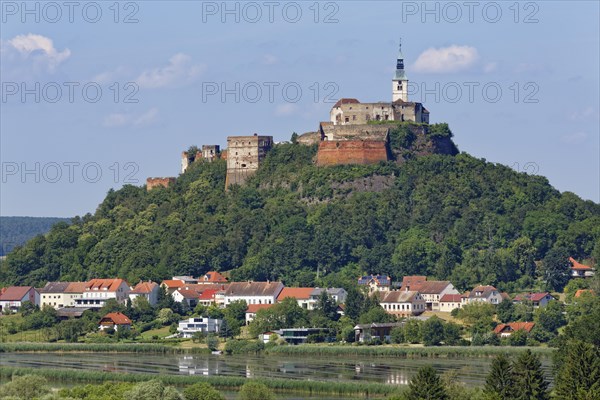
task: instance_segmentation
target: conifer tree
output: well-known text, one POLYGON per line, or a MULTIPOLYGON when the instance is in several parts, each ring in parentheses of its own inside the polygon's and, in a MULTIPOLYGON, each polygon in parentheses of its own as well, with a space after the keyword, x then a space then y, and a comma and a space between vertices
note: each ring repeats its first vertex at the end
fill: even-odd
POLYGON ((427 366, 419 369, 416 375, 411 380, 409 383, 409 389, 406 398, 408 400, 449 400, 449 397, 440 378, 433 367, 427 366))
POLYGON ((544 377, 539 358, 528 349, 519 356, 513 365, 514 377, 515 384, 512 399, 519 400, 549 400, 548 383, 544 377))
POLYGON ((561 361, 556 380, 556 385, 555 389, 557 398, 568 400, 583 400, 600 399, 600 349, 594 345, 578 341, 574 341, 566 344, 561 350, 561 361))
POLYGON ((484 389, 484 393, 488 395, 495 395, 496 398, 503 400, 508 400, 512 398, 514 387, 514 380, 513 367, 508 357, 504 354, 499 354, 492 362, 490 370, 486 378, 484 389))

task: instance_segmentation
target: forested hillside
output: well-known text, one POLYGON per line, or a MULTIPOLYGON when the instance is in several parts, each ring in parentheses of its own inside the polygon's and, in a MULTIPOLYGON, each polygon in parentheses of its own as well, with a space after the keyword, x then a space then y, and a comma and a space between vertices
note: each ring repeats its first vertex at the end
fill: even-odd
POLYGON ((388 273, 395 279, 409 273, 452 280, 459 289, 469 288, 478 283, 495 285, 506 290, 531 287, 541 270, 536 261, 548 256, 571 256, 577 259, 600 259, 600 205, 583 200, 571 193, 558 193, 544 177, 528 175, 463 153, 456 156, 438 155, 410 158, 401 164, 390 162, 367 166, 316 167, 313 162, 317 147, 297 144, 275 145, 257 174, 244 186, 225 191, 225 160, 208 163, 196 162, 169 188, 146 191, 145 187, 126 186, 117 191, 111 190, 94 214, 55 225, 47 236, 38 236, 10 254, 0 270, 0 283, 42 285, 49 280, 84 280, 94 277, 123 277, 133 284, 140 279, 160 280, 178 274, 199 275, 209 270, 230 271, 233 279, 283 280, 286 285, 336 285, 353 282, 360 273, 388 273))
POLYGON ((0 216, 0 256, 3 256, 10 252, 14 247, 25 244, 26 241, 37 235, 47 233, 54 223, 70 220, 66 218, 42 217, 14 217, 0 216))

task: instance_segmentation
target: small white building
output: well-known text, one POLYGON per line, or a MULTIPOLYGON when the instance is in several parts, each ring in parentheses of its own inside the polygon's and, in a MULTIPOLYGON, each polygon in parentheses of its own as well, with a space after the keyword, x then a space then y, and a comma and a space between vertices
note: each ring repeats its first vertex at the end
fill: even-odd
POLYGON ((226 306, 231 303, 238 300, 244 300, 248 305, 255 304, 275 304, 280 293, 284 287, 283 283, 279 282, 232 282, 226 287, 224 295, 224 305, 226 306))
POLYGON ((401 317, 405 317, 418 315, 424 312, 426 308, 426 302, 419 292, 413 291, 390 291, 388 292, 380 292, 380 304, 388 314, 390 314, 401 317))
POLYGON ((222 323, 222 319, 213 319, 206 317, 192 317, 190 318, 179 322, 178 327, 178 331, 182 337, 187 338, 191 338, 195 333, 200 332, 205 334, 210 333, 219 333, 222 323))
POLYGON ((488 285, 484 286, 477 286, 471 291, 467 300, 468 303, 481 302, 485 302, 496 305, 502 302, 504 298, 503 295, 493 286, 488 285))
POLYGON ((3 290, 0 296, 0 312, 7 310, 14 312, 18 312, 23 303, 27 301, 34 305, 40 306, 40 296, 37 290, 30 286, 12 286, 3 290))
POLYGON ((440 311, 440 301, 443 296, 447 294, 459 294, 459 291, 455 289, 451 282, 447 281, 424 281, 417 279, 408 284, 403 284, 402 290, 418 291, 422 296, 426 303, 427 310, 440 311))
POLYGON ((181 303, 185 303, 189 308, 195 308, 198 303, 200 295, 197 291, 193 290, 186 289, 180 288, 172 293, 172 296, 175 302, 181 303))
POLYGON ((338 304, 345 304, 347 296, 347 291, 342 288, 325 288, 327 289, 317 287, 313 291, 310 296, 311 300, 318 301, 319 297, 320 297, 323 290, 326 290, 327 294, 338 304))
POLYGON ((461 308, 465 297, 460 294, 446 294, 441 297, 439 304, 439 311, 444 312, 450 312, 456 309, 461 308))
POLYGON ((157 283, 150 281, 146 282, 140 282, 135 286, 131 292, 129 292, 129 297, 132 302, 138 297, 142 297, 146 299, 150 305, 155 305, 158 303, 159 287, 157 283))

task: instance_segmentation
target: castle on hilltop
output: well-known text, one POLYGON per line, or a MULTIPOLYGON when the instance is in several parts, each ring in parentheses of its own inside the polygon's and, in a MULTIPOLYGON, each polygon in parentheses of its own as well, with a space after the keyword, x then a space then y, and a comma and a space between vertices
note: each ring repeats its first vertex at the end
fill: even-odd
MULTIPOLYGON (((425 136, 429 122, 429 112, 422 103, 408 101, 408 79, 404 67, 404 58, 400 44, 399 51, 396 61, 396 69, 392 81, 392 97, 391 102, 362 103, 354 98, 342 98, 330 109, 330 120, 320 123, 317 132, 310 132, 298 137, 298 144, 310 145, 318 143, 316 165, 323 166, 350 164, 372 164, 393 159, 390 144, 390 127, 394 127, 394 122, 415 122, 414 130, 416 135, 425 136)), ((184 173, 191 163, 200 160, 209 162, 219 158, 227 160, 226 188, 235 184, 242 185, 256 172, 274 143, 272 136, 263 136, 256 134, 249 136, 227 136, 227 150, 221 150, 218 145, 205 145, 193 155, 183 151, 181 161, 181 173, 184 173)), ((172 178, 148 178, 146 189, 150 190, 155 187, 167 187, 173 183, 172 178)))

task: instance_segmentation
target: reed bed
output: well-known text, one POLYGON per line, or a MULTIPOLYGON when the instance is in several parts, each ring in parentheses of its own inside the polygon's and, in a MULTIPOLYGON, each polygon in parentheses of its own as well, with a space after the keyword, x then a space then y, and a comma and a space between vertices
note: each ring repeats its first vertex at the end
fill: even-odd
POLYGON ((143 353, 164 354, 197 353, 211 353, 208 349, 203 348, 191 349, 185 349, 176 347, 154 344, 120 343, 122 344, 100 343, 11 343, 0 343, 0 353, 15 352, 92 352, 115 353, 143 353))
MULTIPOLYGON (((50 381, 61 382, 77 382, 86 384, 93 383, 116 382, 140 382, 155 379, 159 379, 169 385, 185 386, 200 382, 206 382, 221 390, 238 390, 248 379, 243 377, 209 376, 205 377, 184 375, 160 375, 140 373, 124 373, 41 368, 0 367, 0 379, 9 379, 14 375, 37 375, 45 377, 50 381)), ((257 378, 253 380, 263 383, 273 390, 279 392, 304 393, 314 395, 341 395, 362 398, 366 396, 386 396, 399 391, 397 386, 376 383, 356 382, 342 382, 299 380, 276 378, 257 378)))
POLYGON ((336 345, 300 345, 296 346, 276 346, 268 348, 264 351, 268 354, 276 355, 313 356, 345 356, 378 357, 403 358, 449 358, 472 357, 492 357, 501 353, 517 354, 528 349, 535 353, 542 355, 551 355, 555 349, 544 347, 520 347, 492 346, 468 347, 455 346, 429 347, 365 346, 336 345))

